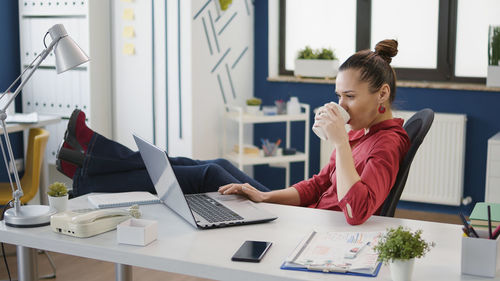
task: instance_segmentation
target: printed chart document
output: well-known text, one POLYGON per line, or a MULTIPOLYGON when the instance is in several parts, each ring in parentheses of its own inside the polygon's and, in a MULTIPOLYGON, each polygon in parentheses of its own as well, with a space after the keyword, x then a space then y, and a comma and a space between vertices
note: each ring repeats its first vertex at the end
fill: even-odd
POLYGON ((313 231, 303 239, 292 253, 287 258, 280 268, 282 269, 312 271, 368 276, 376 276, 382 263, 377 261, 379 255, 372 249, 377 243, 382 234, 381 232, 319 232, 313 231))
POLYGON ((161 203, 158 197, 148 192, 138 191, 134 192, 127 192, 111 193, 94 195, 88 196, 88 201, 94 206, 98 208, 110 208, 131 206, 136 204, 140 205, 149 204, 161 203))

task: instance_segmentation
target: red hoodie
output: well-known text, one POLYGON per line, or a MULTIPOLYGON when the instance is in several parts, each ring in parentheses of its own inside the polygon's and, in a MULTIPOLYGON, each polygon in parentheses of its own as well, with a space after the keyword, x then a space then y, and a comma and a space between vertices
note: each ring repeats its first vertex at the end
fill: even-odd
POLYGON ((364 129, 349 132, 349 139, 351 146, 355 145, 352 151, 355 167, 361 179, 353 185, 341 201, 337 198, 336 175, 336 154, 334 150, 328 163, 318 174, 307 180, 302 181, 293 185, 299 193, 301 205, 307 207, 340 211, 344 212, 347 222, 352 225, 362 224, 373 214, 379 210, 394 184, 398 171, 400 162, 409 149, 410 141, 406 132, 402 127, 403 119, 396 118, 381 122, 371 127, 368 133, 364 135, 364 129), (350 204, 352 211, 352 219, 347 212, 346 204, 350 204))

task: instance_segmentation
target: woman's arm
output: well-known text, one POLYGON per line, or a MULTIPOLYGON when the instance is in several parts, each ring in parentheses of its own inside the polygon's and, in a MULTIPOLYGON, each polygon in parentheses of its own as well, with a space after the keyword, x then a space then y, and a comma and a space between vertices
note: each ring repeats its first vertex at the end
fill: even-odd
POLYGON ((252 186, 247 183, 242 184, 238 184, 230 184, 220 187, 218 191, 222 194, 236 194, 243 195, 247 197, 251 200, 255 202, 262 202, 273 203, 298 206, 300 204, 300 199, 298 191, 293 187, 289 187, 285 189, 271 191, 269 192, 263 192, 258 190, 252 186))

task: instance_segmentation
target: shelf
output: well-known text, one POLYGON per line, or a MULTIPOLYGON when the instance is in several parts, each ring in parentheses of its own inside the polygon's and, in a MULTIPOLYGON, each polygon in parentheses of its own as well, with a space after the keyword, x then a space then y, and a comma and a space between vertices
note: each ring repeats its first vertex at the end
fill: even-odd
POLYGON ((244 165, 249 165, 268 164, 272 163, 295 162, 300 162, 306 160, 306 156, 304 153, 298 152, 296 154, 292 155, 271 156, 267 157, 261 156, 253 156, 243 155, 241 161, 239 161, 239 154, 233 152, 228 154, 223 157, 236 163, 240 163, 244 165))
MULTIPOLYGON (((308 117, 306 113, 303 113, 295 115, 290 115, 286 114, 280 115, 257 115, 241 113, 242 123, 246 124, 261 123, 272 123, 276 122, 295 121, 305 121, 308 117)), ((226 117, 230 120, 237 122, 239 122, 240 114, 237 112, 230 112, 226 113, 226 117)))

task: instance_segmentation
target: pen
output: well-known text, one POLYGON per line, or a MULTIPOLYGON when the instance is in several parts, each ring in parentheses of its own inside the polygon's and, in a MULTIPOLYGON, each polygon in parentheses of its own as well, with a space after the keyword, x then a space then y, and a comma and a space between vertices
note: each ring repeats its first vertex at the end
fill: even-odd
POLYGON ((474 237, 479 238, 479 236, 472 226, 470 225, 469 224, 466 219, 462 213, 459 213, 460 219, 461 217, 462 222, 465 227, 469 232, 469 236, 471 236, 470 234, 472 233, 474 237))
POLYGON ((498 225, 495 229, 493 233, 493 239, 497 239, 500 234, 500 225, 498 225))
POLYGON ((370 245, 370 242, 368 242, 359 247, 355 247, 351 249, 345 254, 345 258, 352 259, 354 259, 358 254, 360 252, 364 249, 365 246, 370 245))
POLYGON ((278 139, 274 146, 272 151, 271 154, 271 155, 275 155, 274 154, 276 150, 280 144, 281 143, 281 139, 278 139))
POLYGON ((490 205, 487 206, 488 220, 488 225, 489 235, 489 239, 492 239, 493 237, 492 233, 491 216, 491 209, 490 205))
POLYGON ((470 237, 468 229, 466 227, 462 227, 462 229, 464 233, 467 237, 470 237))

